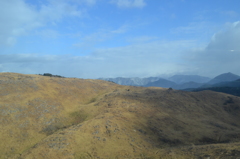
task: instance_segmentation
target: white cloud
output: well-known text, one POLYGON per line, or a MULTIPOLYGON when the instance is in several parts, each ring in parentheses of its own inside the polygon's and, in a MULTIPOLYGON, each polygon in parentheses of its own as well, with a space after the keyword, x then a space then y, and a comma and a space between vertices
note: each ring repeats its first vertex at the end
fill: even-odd
POLYGON ((118 7, 123 8, 130 8, 134 7, 138 8, 142 8, 147 4, 143 1, 145 0, 111 0, 111 3, 116 4, 118 7))
POLYGON ((240 47, 239 43, 240 39, 240 22, 236 22, 231 24, 227 24, 228 28, 223 31, 216 33, 212 38, 209 44, 204 48, 200 50, 191 51, 187 54, 191 55, 188 60, 191 64, 193 68, 198 68, 195 70, 202 74, 204 73, 205 74, 210 76, 217 75, 224 72, 231 72, 235 73, 240 74, 239 68, 240 66, 240 47))
POLYGON ((0 45, 13 45, 16 40, 16 36, 26 33, 27 29, 32 27, 30 26, 35 25, 36 25, 34 20, 36 15, 32 8, 27 5, 24 1, 18 0, 4 0, 0 1, 0 23, 1 21, 0 30, 0 45))
MULTIPOLYGON (((1 0, 0 3, 0 45, 12 45, 17 41, 17 37, 28 33, 32 30, 40 27, 45 25, 55 23, 60 21, 64 18, 70 16, 78 17, 82 15, 82 13, 79 9, 77 3, 70 3, 66 0, 61 0, 57 1, 49 0, 48 3, 42 5, 37 7, 28 3, 23 0, 1 0)), ((86 0, 87 3, 94 3, 94 0, 86 0)))
POLYGON ((228 28, 225 30, 217 33, 213 36, 211 41, 207 48, 209 50, 219 50, 224 51, 229 50, 239 50, 240 52, 240 47, 239 43, 240 39, 240 23, 239 21, 231 24, 227 24, 228 28))

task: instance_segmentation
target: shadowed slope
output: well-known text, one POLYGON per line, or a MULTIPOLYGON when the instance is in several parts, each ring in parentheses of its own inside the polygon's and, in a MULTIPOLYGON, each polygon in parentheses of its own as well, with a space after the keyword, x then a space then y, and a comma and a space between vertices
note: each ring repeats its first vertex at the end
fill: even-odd
POLYGON ((20 78, 27 83, 26 88, 18 87, 14 91, 12 86, 0 87, 6 91, 10 91, 8 95, 1 96, 5 100, 1 100, 1 105, 2 121, 7 119, 1 127, 1 157, 29 159, 80 158, 185 158, 208 157, 214 158, 221 157, 239 157, 240 141, 240 98, 225 94, 208 91, 198 92, 188 92, 159 88, 148 88, 125 86, 121 86, 108 82, 96 80, 66 79, 15 74, 1 74, 0 80, 7 79, 14 83, 20 78), (34 83, 37 87, 32 86, 34 83))

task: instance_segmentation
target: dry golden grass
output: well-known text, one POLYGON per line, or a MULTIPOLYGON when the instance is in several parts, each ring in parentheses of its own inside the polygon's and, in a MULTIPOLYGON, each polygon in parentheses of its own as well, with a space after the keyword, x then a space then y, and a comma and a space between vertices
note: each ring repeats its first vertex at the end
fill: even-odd
POLYGON ((191 158, 235 158, 240 157, 240 98, 225 94, 208 91, 200 92, 187 92, 157 88, 146 88, 140 87, 122 86, 109 82, 98 80, 88 80, 69 78, 46 77, 35 75, 26 75, 11 73, 0 73, 0 158, 39 159, 67 159, 110 158, 137 158, 141 159, 160 158, 184 159, 191 158))

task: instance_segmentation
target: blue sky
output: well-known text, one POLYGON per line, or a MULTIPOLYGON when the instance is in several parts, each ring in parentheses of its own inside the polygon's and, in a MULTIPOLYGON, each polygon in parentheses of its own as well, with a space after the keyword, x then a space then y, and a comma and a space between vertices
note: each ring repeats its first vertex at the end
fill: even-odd
POLYGON ((213 77, 221 73, 230 72, 240 75, 240 10, 239 12, 240 1, 236 0, 203 0, 199 1, 193 0, 57 0, 0 0, 0 72, 15 72, 29 74, 50 73, 70 77, 89 78, 112 77, 138 77, 161 76, 170 76, 176 74, 195 74, 204 76, 213 77))

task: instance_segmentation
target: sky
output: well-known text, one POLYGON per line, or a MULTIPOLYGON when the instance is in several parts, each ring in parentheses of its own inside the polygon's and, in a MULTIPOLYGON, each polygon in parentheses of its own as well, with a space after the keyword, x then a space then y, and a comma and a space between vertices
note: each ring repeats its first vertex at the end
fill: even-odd
POLYGON ((166 77, 177 74, 192 75, 199 75, 213 78, 222 73, 230 72, 240 75, 240 12, 239 8, 240 4, 240 0, 115 0, 0 0, 0 72, 12 72, 28 74, 37 74, 50 73, 67 77, 88 78, 139 77, 166 77))

